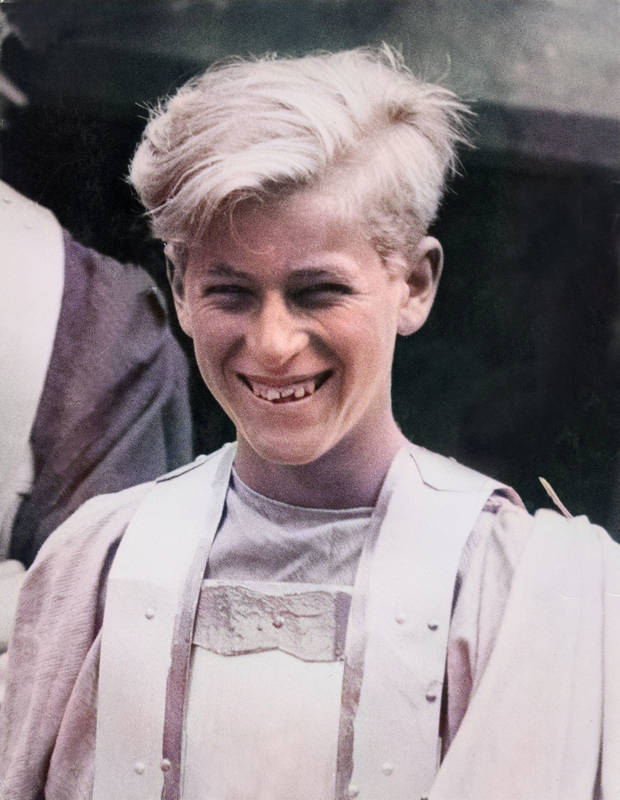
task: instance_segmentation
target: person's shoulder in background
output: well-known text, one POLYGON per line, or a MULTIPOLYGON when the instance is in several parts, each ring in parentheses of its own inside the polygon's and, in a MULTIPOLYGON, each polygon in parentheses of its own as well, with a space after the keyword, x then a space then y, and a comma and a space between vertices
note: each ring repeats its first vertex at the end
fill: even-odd
POLYGON ((140 267, 124 264, 81 245, 64 231, 65 284, 54 346, 31 436, 35 465, 33 488, 23 500, 13 526, 11 555, 29 566, 45 538, 88 498, 149 480, 191 459, 192 453, 192 425, 188 390, 187 359, 171 330, 165 298, 148 273, 140 267))

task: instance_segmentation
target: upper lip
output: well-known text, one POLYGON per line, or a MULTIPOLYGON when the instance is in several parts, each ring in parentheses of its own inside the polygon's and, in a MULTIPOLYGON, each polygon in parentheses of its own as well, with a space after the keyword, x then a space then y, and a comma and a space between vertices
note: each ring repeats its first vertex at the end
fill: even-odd
POLYGON ((302 383, 309 381, 319 379, 331 371, 329 370, 318 370, 318 371, 301 375, 294 375, 277 377, 261 376, 242 372, 238 372, 239 377, 248 381, 265 386, 275 388, 279 388, 302 383))

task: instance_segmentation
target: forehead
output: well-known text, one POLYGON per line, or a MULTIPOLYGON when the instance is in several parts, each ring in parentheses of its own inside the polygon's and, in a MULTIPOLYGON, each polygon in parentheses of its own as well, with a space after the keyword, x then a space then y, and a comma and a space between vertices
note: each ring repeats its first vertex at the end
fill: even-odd
POLYGON ((301 191, 283 199, 264 202, 255 201, 239 203, 230 214, 220 216, 213 224, 198 247, 192 248, 189 261, 196 255, 202 261, 220 261, 235 267, 239 261, 245 264, 260 264, 311 266, 329 256, 347 255, 352 258, 367 258, 374 253, 362 224, 354 214, 347 213, 338 198, 316 191, 301 191))

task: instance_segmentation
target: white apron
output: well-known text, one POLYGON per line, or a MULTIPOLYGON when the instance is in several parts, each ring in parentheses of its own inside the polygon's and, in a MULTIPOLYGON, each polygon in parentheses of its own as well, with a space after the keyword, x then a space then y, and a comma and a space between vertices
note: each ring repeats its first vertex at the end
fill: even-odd
POLYGON ((277 800, 367 797, 394 800, 428 797, 440 761, 439 719, 454 582, 462 548, 485 502, 498 484, 453 462, 416 447, 401 449, 392 463, 377 504, 353 589, 305 584, 202 581, 209 551, 221 517, 235 451, 231 445, 160 480, 136 513, 120 545, 108 582, 100 670, 94 800, 122 797, 126 800, 277 800))

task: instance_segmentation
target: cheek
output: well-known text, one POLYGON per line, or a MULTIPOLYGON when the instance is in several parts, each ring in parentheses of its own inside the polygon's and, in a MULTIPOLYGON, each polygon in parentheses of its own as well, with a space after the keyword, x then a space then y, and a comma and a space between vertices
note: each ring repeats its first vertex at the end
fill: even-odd
POLYGON ((193 339, 195 356, 204 378, 212 381, 216 376, 218 368, 224 360, 227 347, 227 342, 230 338, 230 331, 223 326, 215 324, 216 320, 211 320, 206 324, 204 317, 198 321, 194 320, 194 334, 193 339))
POLYGON ((334 332, 333 341, 337 342, 337 349, 350 379, 365 380, 370 391, 377 380, 381 381, 386 373, 391 372, 392 361, 396 331, 395 321, 369 313, 359 317, 353 325, 342 326, 334 332))

